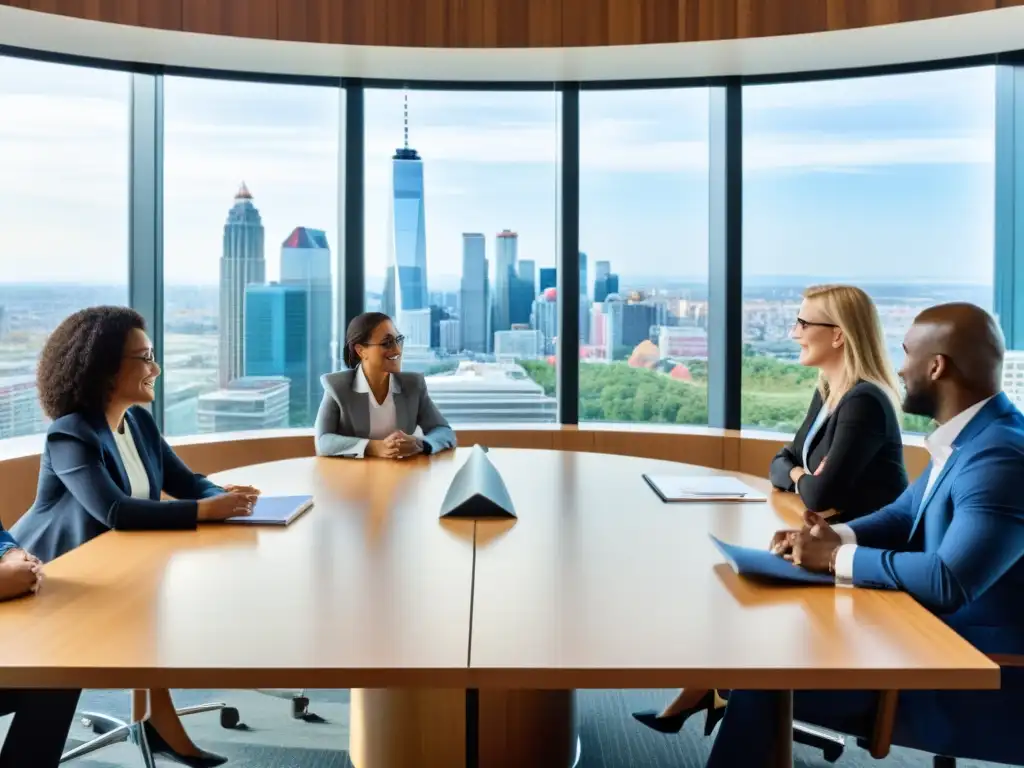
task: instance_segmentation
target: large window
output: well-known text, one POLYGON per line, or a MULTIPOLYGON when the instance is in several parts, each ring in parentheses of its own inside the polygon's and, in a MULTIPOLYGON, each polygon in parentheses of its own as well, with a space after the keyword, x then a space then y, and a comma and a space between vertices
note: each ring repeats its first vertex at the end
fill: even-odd
POLYGON ((47 421, 40 409, 35 380, 36 363, 46 337, 64 317, 85 306, 127 303, 130 80, 126 73, 0 57, 0 439, 45 432, 47 421))
MULTIPOLYGON (((995 94, 993 67, 868 78, 746 87, 743 94, 744 188, 744 345, 742 415, 744 425, 793 432, 803 419, 817 374, 797 364, 797 347, 789 338, 804 287, 814 283, 843 282, 862 286, 875 300, 884 325, 887 346, 894 369, 902 363, 901 341, 915 314, 928 305, 954 300, 969 300, 991 311, 993 300, 995 94)), ((914 432, 927 429, 926 421, 906 416, 904 427, 914 432)))
POLYGON ((312 425, 323 392, 318 378, 335 366, 333 290, 337 251, 339 112, 343 92, 335 88, 263 84, 169 77, 165 79, 164 352, 165 432, 172 435, 312 425))
POLYGON ((405 338, 402 369, 425 373, 431 396, 452 424, 556 421, 554 359, 558 320, 555 272, 557 247, 559 115, 560 95, 555 92, 459 92, 392 89, 367 91, 365 99, 366 134, 365 217, 367 309, 380 309, 391 315, 405 338))
POLYGON ((707 88, 624 91, 584 91, 580 98, 580 420, 707 424, 708 215, 709 97, 707 88))

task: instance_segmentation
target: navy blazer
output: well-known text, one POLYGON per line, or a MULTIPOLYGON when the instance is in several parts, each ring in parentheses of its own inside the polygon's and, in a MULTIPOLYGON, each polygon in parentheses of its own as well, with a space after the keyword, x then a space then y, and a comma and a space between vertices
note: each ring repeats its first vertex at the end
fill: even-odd
POLYGON ((926 497, 925 492, 932 465, 894 502, 875 513, 849 523, 859 544, 853 559, 853 583, 858 586, 897 589, 910 594, 980 650, 990 654, 1024 654, 1024 612, 1020 609, 1024 586, 1024 501, 1019 480, 1024 476, 1024 417, 1002 392, 983 407, 955 439, 952 453, 926 497))
POLYGON ((31 508, 10 530, 24 548, 46 563, 108 530, 194 529, 197 524, 198 500, 223 493, 222 488, 188 469, 162 437, 153 418, 146 409, 136 406, 129 409, 125 417, 149 480, 149 499, 131 498, 128 477, 105 417, 77 413, 58 418, 49 427, 42 456, 36 500, 31 508), (161 501, 161 490, 175 499, 161 501))

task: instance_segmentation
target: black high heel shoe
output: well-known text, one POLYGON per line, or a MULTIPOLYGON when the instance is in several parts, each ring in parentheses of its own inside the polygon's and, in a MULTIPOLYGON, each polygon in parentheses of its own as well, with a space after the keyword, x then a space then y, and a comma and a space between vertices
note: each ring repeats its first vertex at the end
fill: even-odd
POLYGON ((142 724, 148 746, 152 753, 173 760, 190 768, 211 768, 222 765, 228 761, 226 757, 201 750, 199 755, 184 755, 177 752, 168 744, 148 720, 142 724))
POLYGON ((631 713, 636 720, 655 731, 666 734, 674 734, 680 731, 688 718, 694 714, 702 711, 706 712, 704 735, 709 736, 715 726, 725 714, 725 700, 719 697, 716 690, 710 690, 692 707, 681 711, 673 715, 662 717, 654 709, 631 713))

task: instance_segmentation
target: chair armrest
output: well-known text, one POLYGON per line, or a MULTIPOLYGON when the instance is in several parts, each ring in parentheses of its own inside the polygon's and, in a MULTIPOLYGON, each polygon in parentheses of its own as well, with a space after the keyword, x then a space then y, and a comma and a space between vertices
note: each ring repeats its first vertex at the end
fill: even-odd
MULTIPOLYGON (((881 759, 887 756, 890 749, 897 708, 898 691, 879 691, 879 700, 873 725, 871 737, 868 743, 870 754, 877 759, 881 759)), ((1024 655, 1010 654, 989 654, 990 660, 1002 667, 1024 667, 1024 655)))

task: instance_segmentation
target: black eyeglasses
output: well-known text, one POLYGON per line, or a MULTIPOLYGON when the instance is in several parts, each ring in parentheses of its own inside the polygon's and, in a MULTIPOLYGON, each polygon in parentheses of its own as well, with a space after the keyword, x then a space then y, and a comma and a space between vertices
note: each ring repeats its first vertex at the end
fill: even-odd
POLYGON ((156 362, 156 358, 152 349, 151 349, 140 355, 133 355, 125 356, 129 359, 133 359, 142 361, 148 364, 152 364, 156 362))
POLYGON ((803 331, 810 327, 815 327, 838 328, 839 326, 833 323, 818 322, 808 321, 798 317, 793 326, 799 326, 803 331))
POLYGON ((404 344, 406 337, 403 335, 398 335, 397 337, 387 336, 379 343, 369 343, 362 345, 367 347, 378 346, 387 349, 397 348, 404 344))

